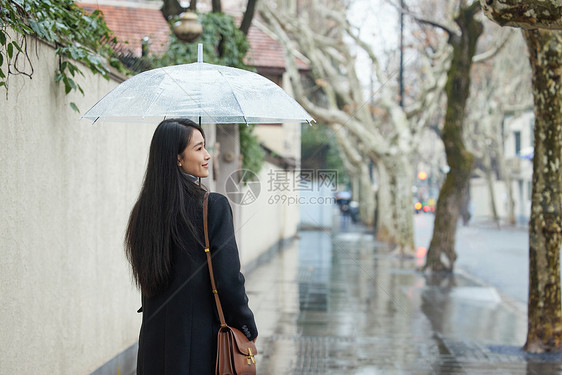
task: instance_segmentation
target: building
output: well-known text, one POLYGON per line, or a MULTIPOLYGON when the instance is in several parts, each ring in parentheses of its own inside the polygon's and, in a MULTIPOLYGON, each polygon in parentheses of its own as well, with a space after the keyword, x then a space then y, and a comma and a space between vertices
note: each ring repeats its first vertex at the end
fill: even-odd
MULTIPOLYGON (((532 174, 534 114, 531 110, 521 114, 505 116, 502 125, 502 132, 504 136, 503 148, 506 172, 501 180, 496 178, 493 182, 494 197, 499 218, 503 221, 508 219, 509 211, 509 197, 505 180, 509 175, 511 182, 511 193, 513 200, 515 218, 518 224, 527 224, 530 219, 532 186, 532 174)), ((488 220, 492 218, 490 193, 484 178, 473 178, 470 183, 471 195, 471 206, 474 220, 488 220)))

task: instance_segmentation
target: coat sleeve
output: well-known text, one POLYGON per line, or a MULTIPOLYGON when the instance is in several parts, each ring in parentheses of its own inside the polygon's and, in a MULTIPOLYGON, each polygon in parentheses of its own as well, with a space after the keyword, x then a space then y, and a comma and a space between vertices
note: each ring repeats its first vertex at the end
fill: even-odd
POLYGON ((245 280, 240 270, 240 260, 234 232, 232 211, 227 198, 220 194, 212 193, 209 200, 209 239, 216 285, 227 324, 239 329, 251 340, 255 339, 258 334, 253 314, 248 305, 248 298, 245 291, 245 280))

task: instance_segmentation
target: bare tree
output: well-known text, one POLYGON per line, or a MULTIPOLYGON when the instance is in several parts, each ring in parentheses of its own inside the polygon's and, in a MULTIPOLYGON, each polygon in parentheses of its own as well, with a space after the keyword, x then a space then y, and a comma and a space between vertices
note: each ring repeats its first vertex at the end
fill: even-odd
POLYGON ((260 10, 260 14, 284 48, 286 55, 286 66, 296 99, 321 123, 334 127, 339 144, 351 141, 362 159, 355 158, 354 170, 365 173, 366 159, 375 164, 381 179, 379 197, 377 201, 378 223, 377 234, 379 238, 396 245, 396 250, 403 254, 414 254, 413 231, 412 187, 413 178, 412 159, 421 139, 419 135, 427 125, 432 114, 438 111, 439 94, 445 82, 445 75, 450 59, 450 50, 437 50, 432 61, 420 53, 420 62, 423 66, 424 76, 419 83, 418 94, 412 104, 403 109, 400 105, 396 93, 388 83, 392 79, 384 73, 374 52, 369 44, 360 39, 357 32, 347 20, 345 8, 336 2, 310 2, 309 8, 301 8, 298 16, 268 2, 260 10), (372 107, 366 98, 356 70, 355 61, 350 45, 368 55, 380 86, 372 107), (315 86, 307 90, 298 72, 295 62, 297 55, 311 66, 315 86), (322 94, 314 96, 312 92, 322 94))
POLYGON ((466 148, 463 141, 463 128, 465 120, 465 110, 470 89, 472 60, 476 52, 477 41, 483 30, 483 26, 476 16, 480 9, 480 5, 477 1, 467 6, 463 0, 455 20, 460 33, 434 22, 432 24, 445 30, 449 36, 448 41, 453 48, 453 58, 448 73, 446 86, 447 106, 444 126, 441 133, 442 139, 444 143, 447 160, 450 169, 441 188, 436 206, 434 227, 433 234, 428 251, 424 270, 439 271, 452 271, 457 257, 455 249, 455 241, 458 218, 463 196, 466 192, 474 164, 474 157, 466 148))

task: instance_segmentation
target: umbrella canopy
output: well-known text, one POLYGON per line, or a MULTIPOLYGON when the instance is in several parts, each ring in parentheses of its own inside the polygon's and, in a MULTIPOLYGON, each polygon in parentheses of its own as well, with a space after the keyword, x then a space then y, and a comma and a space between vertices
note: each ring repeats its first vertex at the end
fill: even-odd
POLYGON ((301 106, 280 87, 268 79, 258 74, 240 69, 205 63, 195 63, 158 68, 135 75, 122 83, 107 94, 81 117, 95 121, 111 121, 158 122, 166 118, 180 117, 189 118, 196 122, 205 123, 257 123, 310 122, 314 120, 301 106))

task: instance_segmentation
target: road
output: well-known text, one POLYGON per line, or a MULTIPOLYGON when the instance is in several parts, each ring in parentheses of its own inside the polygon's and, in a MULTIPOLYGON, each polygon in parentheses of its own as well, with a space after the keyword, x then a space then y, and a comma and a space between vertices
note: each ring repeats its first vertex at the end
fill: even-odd
MULTIPOLYGON (((456 249, 458 256, 455 266, 456 271, 466 273, 496 288, 505 296, 513 298, 525 311, 528 298, 528 232, 523 228, 518 228, 507 227, 499 229, 493 225, 486 223, 472 223, 468 226, 463 226, 459 223, 456 240, 456 249)), ((433 214, 417 214, 415 218, 415 242, 416 248, 420 246, 428 248, 433 233, 433 214)))

